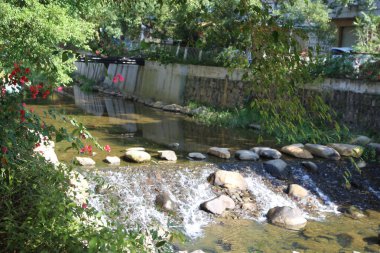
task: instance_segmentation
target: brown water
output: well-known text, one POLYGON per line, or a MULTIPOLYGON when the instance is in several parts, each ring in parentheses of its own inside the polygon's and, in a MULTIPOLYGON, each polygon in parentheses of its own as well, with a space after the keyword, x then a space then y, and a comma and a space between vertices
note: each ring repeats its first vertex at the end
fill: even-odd
MULTIPOLYGON (((85 94, 75 87, 73 98, 55 94, 47 101, 29 106, 42 115, 42 111, 53 108, 74 117, 85 125, 98 140, 102 146, 109 144, 112 150, 110 154, 122 157, 126 148, 138 146, 145 147, 149 152, 153 153, 158 150, 167 149, 168 143, 180 143, 179 148, 176 152, 179 157, 178 167, 193 166, 186 158, 187 152, 206 152, 210 146, 228 147, 234 150, 250 148, 256 145, 257 136, 253 130, 234 130, 197 125, 191 118, 178 114, 174 114, 151 108, 116 97, 110 97, 94 94, 85 94)), ((348 190, 342 187, 342 181, 339 176, 326 174, 332 171, 338 175, 342 173, 336 168, 328 164, 321 169, 321 173, 312 177, 319 187, 329 194, 333 201, 339 204, 348 204, 357 203, 368 208, 365 218, 355 220, 347 216, 331 214, 325 219, 317 221, 310 220, 305 230, 296 232, 283 229, 266 223, 246 220, 218 219, 204 228, 204 236, 189 241, 184 244, 177 243, 178 249, 194 250, 199 249, 210 252, 290 252, 294 250, 300 252, 351 252, 355 251, 364 252, 380 252, 380 248, 377 238, 380 224, 379 199, 375 197, 367 190, 361 188, 348 190)), ((73 150, 65 151, 69 144, 63 142, 56 145, 56 152, 61 161, 70 162, 78 153, 73 150)), ((243 166, 233 159, 222 166, 217 158, 208 157, 207 162, 215 163, 214 167, 238 169, 243 166)), ((379 165, 373 165, 365 175, 370 176, 375 188, 379 185, 379 165)), ((98 154, 93 157, 99 168, 107 165, 102 161, 108 153, 94 150, 98 154)), ((155 170, 165 173, 166 164, 161 165, 159 160, 153 159, 155 170)), ((131 167, 136 165, 122 161, 121 167, 126 166, 131 167)), ((48 118, 48 121, 58 126, 63 125, 48 118)), ((263 144, 273 146, 273 141, 268 140, 263 144)), ((127 168, 122 168, 125 173, 130 173, 127 168)), ((197 163, 197 167, 203 167, 202 163, 197 163)), ((301 180, 294 176, 293 181, 301 180)), ((145 178, 143 173, 140 178, 145 178)), ((347 166, 343 163, 341 167, 347 166)))

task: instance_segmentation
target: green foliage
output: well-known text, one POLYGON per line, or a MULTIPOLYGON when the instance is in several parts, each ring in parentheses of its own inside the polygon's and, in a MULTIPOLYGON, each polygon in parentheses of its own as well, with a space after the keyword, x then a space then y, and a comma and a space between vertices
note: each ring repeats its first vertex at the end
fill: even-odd
POLYGON ((33 66, 34 72, 33 78, 36 82, 43 81, 57 86, 68 83, 72 80, 68 75, 74 70, 75 52, 78 49, 86 49, 86 45, 91 37, 93 26, 89 23, 78 17, 71 15, 68 7, 62 4, 52 2, 43 4, 36 0, 31 0, 19 2, 0 0, 0 67, 7 69, 12 68, 14 62, 22 62, 24 66, 29 67, 33 66))
POLYGON ((82 139, 84 138, 93 142, 98 148, 103 150, 82 123, 49 110, 46 114, 54 119, 70 125, 73 130, 70 132, 61 125, 58 129, 42 121, 39 116, 27 108, 24 102, 29 96, 36 97, 43 92, 42 98, 46 98, 49 90, 44 88, 42 84, 35 86, 26 77, 30 71, 16 64, 11 74, 4 75, 0 80, 0 128, 4 130, 0 132, 0 196, 0 248, 6 252, 151 252, 163 250, 169 247, 165 240, 160 237, 152 239, 150 235, 142 231, 132 228, 128 229, 113 221, 102 222, 101 215, 91 208, 87 208, 87 203, 80 203, 75 198, 76 194, 70 182, 76 173, 62 165, 55 166, 44 159, 33 148, 43 144, 48 144, 48 140, 54 138, 56 142, 65 141, 71 142, 73 148, 78 150, 83 147, 82 139), (148 247, 148 243, 157 241, 162 243, 148 247))
POLYGON ((380 16, 375 14, 369 13, 368 14, 363 12, 362 15, 357 18, 355 23, 356 27, 357 44, 355 45, 355 49, 360 52, 373 53, 380 53, 380 16))

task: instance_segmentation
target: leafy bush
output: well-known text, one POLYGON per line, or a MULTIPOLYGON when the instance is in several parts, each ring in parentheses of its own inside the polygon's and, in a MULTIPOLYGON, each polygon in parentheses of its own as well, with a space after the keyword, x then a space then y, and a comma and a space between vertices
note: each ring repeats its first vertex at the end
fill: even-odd
MULTIPOLYGON (((0 247, 2 251, 9 252, 149 252, 167 248, 166 241, 159 237, 152 238, 139 230, 125 228, 110 220, 105 224, 99 221, 100 215, 93 209, 87 207, 87 203, 76 203, 75 198, 67 194, 72 191, 70 183, 72 172, 63 166, 54 166, 32 150, 38 146, 46 143, 54 137, 57 142, 64 140, 71 142, 74 149, 92 151, 92 147, 88 145, 84 146, 82 142, 82 137, 93 141, 98 148, 103 149, 95 140, 82 124, 73 119, 61 118, 74 126, 74 130, 70 133, 64 128, 57 129, 43 122, 24 102, 25 98, 46 98, 50 93, 51 87, 42 84, 34 85, 30 82, 27 76, 31 72, 29 68, 24 68, 15 63, 12 73, 2 76, 0 83, 0 126, 1 130, 0 135, 0 227, 0 247), (153 240, 153 247, 147 244, 153 240), (154 244, 156 239, 158 244, 154 244)), ((58 118, 54 113, 49 112, 53 118, 58 118)))

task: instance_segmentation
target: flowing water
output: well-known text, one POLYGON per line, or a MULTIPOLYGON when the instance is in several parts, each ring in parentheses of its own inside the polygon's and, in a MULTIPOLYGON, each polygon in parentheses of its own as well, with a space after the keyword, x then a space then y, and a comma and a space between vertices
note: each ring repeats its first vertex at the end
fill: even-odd
MULTIPOLYGON (((208 157, 205 162, 191 161, 185 157, 188 152, 206 152, 210 146, 228 147, 234 150, 250 148, 257 145, 257 136, 253 130, 234 130, 197 125, 191 118, 182 115, 165 112, 116 97, 103 96, 99 94, 85 94, 75 86, 71 97, 54 94, 48 102, 31 105, 39 114, 51 107, 60 110, 84 123, 102 146, 108 144, 112 147, 111 155, 123 156, 126 147, 143 146, 153 155, 158 150, 167 149, 168 143, 180 143, 176 152, 179 158, 176 163, 162 162, 154 156, 150 164, 138 165, 123 161, 120 166, 109 167, 103 161, 106 155, 100 151, 93 157, 97 164, 96 168, 82 170, 93 179, 92 187, 94 196, 89 203, 100 210, 116 209, 114 217, 128 226, 137 222, 143 226, 155 225, 184 233, 188 239, 185 243, 176 242, 175 248, 179 250, 192 250, 201 249, 207 252, 308 252, 380 252, 377 236, 380 223, 380 170, 379 164, 369 164, 360 175, 348 161, 332 162, 321 160, 314 160, 319 166, 318 173, 309 172, 300 165, 300 160, 284 157, 291 168, 291 175, 285 180, 277 180, 265 172, 261 162, 240 162, 234 159, 224 160, 208 157), (200 204, 216 196, 213 188, 207 181, 207 177, 218 169, 233 170, 242 173, 247 183, 249 192, 255 200, 258 212, 242 214, 240 219, 236 219, 232 216, 217 218, 199 209, 200 204), (266 223, 265 213, 273 206, 286 206, 300 207, 309 222, 303 231, 290 231, 266 223), (289 183, 299 183, 312 192, 308 198, 301 201, 290 198, 284 191, 289 183), (173 212, 165 212, 156 208, 155 199, 157 195, 165 192, 175 201, 176 207, 173 212), (356 205, 364 210, 365 217, 355 220, 339 212, 341 206, 356 205), (354 187, 346 188, 342 175, 348 168, 356 179, 354 187)), ((75 151, 66 151, 68 143, 57 143, 56 151, 61 161, 71 162, 73 158, 78 155, 75 151)), ((275 146, 274 142, 270 139, 259 145, 275 146)))

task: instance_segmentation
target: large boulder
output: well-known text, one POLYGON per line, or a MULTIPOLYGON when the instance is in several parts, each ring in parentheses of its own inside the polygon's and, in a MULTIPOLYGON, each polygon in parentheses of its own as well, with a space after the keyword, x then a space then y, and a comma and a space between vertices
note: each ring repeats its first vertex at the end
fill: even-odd
POLYGON ((281 158, 282 154, 278 150, 267 147, 255 147, 250 150, 256 153, 261 157, 271 159, 277 159, 281 158))
POLYGON ((302 212, 298 208, 294 208, 286 206, 282 206, 284 207, 275 207, 270 209, 267 214, 268 221, 272 224, 289 229, 296 230, 297 230, 301 229, 305 227, 307 223, 307 221, 303 216, 302 212))
POLYGON ((189 153, 188 156, 190 158, 196 160, 201 160, 206 159, 206 156, 204 154, 196 152, 191 152, 193 153, 189 153))
POLYGON ((307 190, 301 186, 297 184, 290 184, 288 188, 288 194, 293 197, 298 198, 303 198, 307 196, 309 194, 307 190))
POLYGON ((289 169, 288 168, 287 163, 280 159, 276 159, 272 160, 264 162, 264 166, 265 170, 271 174, 273 176, 279 179, 286 179, 289 173, 289 169))
POLYGON ((299 143, 300 144, 294 144, 282 147, 281 149, 281 153, 282 152, 295 157, 305 159, 312 159, 313 157, 313 156, 310 152, 305 149, 303 144, 299 143))
POLYGON ((306 151, 307 150, 314 155, 320 157, 333 160, 339 160, 340 158, 340 154, 334 149, 330 147, 318 144, 306 144, 305 147, 306 151))
POLYGON ((205 202, 201 204, 201 209, 211 213, 220 215, 221 214, 227 209, 233 209, 235 208, 235 204, 233 200, 229 197, 225 195, 221 195, 221 196, 215 198, 211 200, 205 202))
POLYGON ((156 206, 157 206, 162 209, 166 211, 171 211, 175 209, 175 202, 170 196, 167 192, 165 192, 157 195, 155 201, 156 206))
POLYGON ((116 156, 106 156, 105 161, 110 164, 113 165, 120 165, 120 158, 116 156))
POLYGON ((94 166, 96 164, 94 160, 88 157, 76 157, 75 160, 76 163, 82 166, 94 166))
POLYGON ((134 150, 130 150, 125 153, 125 156, 127 159, 137 163, 149 161, 151 160, 151 158, 150 154, 144 151, 134 150))
POLYGON ((358 158, 362 155, 364 150, 363 149, 361 146, 353 145, 349 144, 331 143, 332 144, 328 144, 328 146, 334 149, 342 156, 346 156, 358 158))
POLYGON ((249 161, 255 161, 259 159, 259 155, 252 151, 248 150, 239 150, 235 152, 235 157, 240 160, 249 161))
POLYGON ((229 159, 230 157, 230 153, 228 148, 212 147, 210 149, 209 147, 208 153, 214 156, 215 156, 225 159, 229 159))
POLYGON ((236 189, 241 190, 243 191, 247 189, 247 184, 244 178, 240 173, 236 172, 221 170, 219 170, 209 176, 208 180, 211 184, 227 188, 232 190, 236 189))
POLYGON ((170 150, 161 150, 163 151, 158 151, 159 155, 159 158, 164 160, 171 161, 176 161, 177 159, 177 157, 174 151, 170 150))

